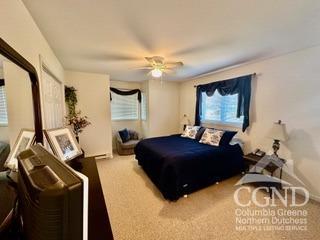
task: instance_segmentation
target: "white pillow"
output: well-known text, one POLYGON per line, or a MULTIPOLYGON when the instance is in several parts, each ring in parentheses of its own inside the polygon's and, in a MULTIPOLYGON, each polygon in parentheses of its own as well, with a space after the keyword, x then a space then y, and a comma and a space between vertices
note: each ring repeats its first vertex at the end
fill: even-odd
POLYGON ((244 141, 239 138, 233 137, 229 144, 231 145, 235 145, 237 144, 242 148, 240 149, 244 150, 244 143, 245 145, 244 141))
POLYGON ((224 131, 220 130, 211 129, 207 128, 203 134, 199 142, 202 143, 214 146, 219 146, 219 143, 224 133, 224 131))
POLYGON ((198 131, 200 128, 200 126, 186 126, 186 127, 182 135, 181 136, 181 137, 185 137, 193 139, 197 138, 196 137, 196 135, 198 131))

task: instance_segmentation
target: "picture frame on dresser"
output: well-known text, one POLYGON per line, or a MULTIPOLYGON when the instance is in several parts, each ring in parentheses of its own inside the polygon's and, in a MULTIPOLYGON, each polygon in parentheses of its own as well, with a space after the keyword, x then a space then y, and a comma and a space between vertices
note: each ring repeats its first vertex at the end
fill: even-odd
POLYGON ((73 133, 70 128, 66 127, 65 128, 45 129, 44 132, 46 138, 49 144, 51 149, 53 152, 60 160, 65 161, 69 161, 74 159, 82 155, 83 153, 80 146, 77 141, 73 133))
POLYGON ((7 159, 4 164, 5 167, 10 169, 15 172, 18 171, 18 164, 17 157, 19 153, 29 148, 35 141, 35 131, 30 129, 21 129, 19 134, 11 151, 7 159))

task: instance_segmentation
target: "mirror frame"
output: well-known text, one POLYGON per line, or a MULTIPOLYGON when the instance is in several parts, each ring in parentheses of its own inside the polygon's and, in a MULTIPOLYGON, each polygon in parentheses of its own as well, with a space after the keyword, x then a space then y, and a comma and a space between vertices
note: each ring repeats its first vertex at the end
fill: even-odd
POLYGON ((0 54, 1 54, 9 60, 11 61, 23 69, 28 72, 31 82, 33 101, 34 120, 35 138, 37 143, 43 143, 42 121, 41 112, 40 94, 39 87, 39 80, 36 69, 35 70, 34 66, 21 55, 16 51, 7 43, 1 38, 0 39, 0 54))

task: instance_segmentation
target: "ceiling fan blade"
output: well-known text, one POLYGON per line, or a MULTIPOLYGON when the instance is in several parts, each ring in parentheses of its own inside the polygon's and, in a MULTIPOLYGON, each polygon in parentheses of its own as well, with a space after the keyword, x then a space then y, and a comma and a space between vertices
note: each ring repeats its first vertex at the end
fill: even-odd
POLYGON ((145 57, 145 58, 149 63, 153 64, 154 62, 153 57, 145 57))
POLYGON ((175 71, 176 70, 171 68, 167 68, 163 70, 163 72, 168 74, 169 73, 174 73, 175 71))
POLYGON ((166 62, 165 64, 166 66, 175 67, 182 67, 184 65, 183 62, 166 62))
POLYGON ((140 67, 143 68, 148 68, 153 69, 154 67, 150 65, 144 65, 140 67))
POLYGON ((143 70, 151 70, 154 68, 150 66, 151 67, 142 67, 136 68, 134 69, 143 70))
POLYGON ((155 56, 151 57, 145 57, 146 60, 152 65, 163 65, 164 63, 164 58, 160 56, 155 56))

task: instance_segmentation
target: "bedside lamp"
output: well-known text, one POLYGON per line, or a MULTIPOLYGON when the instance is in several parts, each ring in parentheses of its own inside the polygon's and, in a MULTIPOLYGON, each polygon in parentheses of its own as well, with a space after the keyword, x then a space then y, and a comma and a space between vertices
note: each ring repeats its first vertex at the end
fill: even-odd
POLYGON ((185 115, 184 113, 182 120, 181 118, 181 122, 180 122, 182 126, 183 124, 183 130, 185 130, 186 126, 190 124, 189 118, 188 120, 186 113, 185 115))
POLYGON ((268 135, 268 137, 274 139, 273 146, 272 146, 275 156, 279 157, 278 156, 277 152, 280 148, 280 141, 286 141, 288 138, 286 131, 286 127, 284 123, 281 122, 281 120, 277 121, 279 122, 274 123, 268 135))

